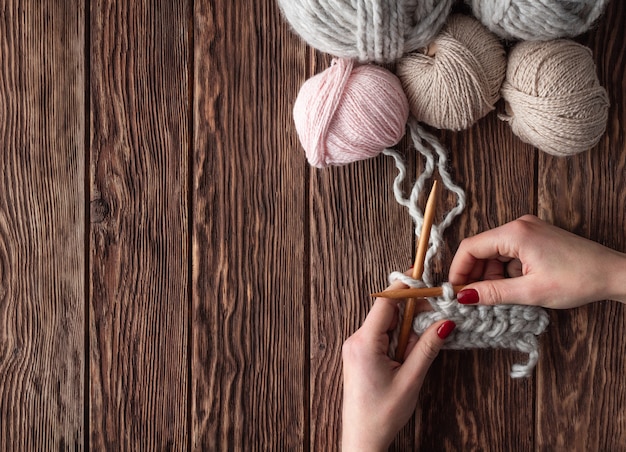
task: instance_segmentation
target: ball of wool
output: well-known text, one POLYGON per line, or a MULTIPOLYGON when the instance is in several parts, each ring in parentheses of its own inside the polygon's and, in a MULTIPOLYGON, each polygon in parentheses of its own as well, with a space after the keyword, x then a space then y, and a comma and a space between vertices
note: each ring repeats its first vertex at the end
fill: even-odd
POLYGON ((606 91, 599 83, 591 51, 586 47, 569 40, 556 40, 544 42, 523 42, 516 45, 510 53, 506 77, 502 89, 502 95, 506 103, 507 115, 501 115, 501 119, 508 121, 514 133, 524 141, 552 155, 565 156, 579 153, 587 150, 596 145, 604 133, 608 116, 609 101, 606 91))
POLYGON ((573 37, 586 32, 601 15, 609 0, 579 0, 575 1, 547 0, 466 0, 471 4, 474 15, 493 32, 505 39, 532 40, 548 40, 567 37, 573 37))
POLYGON ((312 47, 338 57, 356 59, 361 61, 392 62, 400 58, 402 54, 425 46, 439 30, 449 14, 453 0, 278 0, 284 16, 296 32, 312 47))
POLYGON ((306 81, 301 88, 294 105, 293 113, 297 133, 311 165, 320 168, 330 165, 342 165, 376 156, 386 148, 392 146, 401 140, 404 134, 409 112, 408 103, 400 82, 395 75, 383 68, 372 65, 355 66, 351 60, 334 60, 330 68, 306 81))
POLYGON ((499 92, 506 72, 506 53, 499 40, 475 19, 461 15, 453 15, 425 52, 416 52, 403 57, 397 64, 396 71, 406 92, 412 114, 420 121, 438 128, 456 130, 466 129, 493 109, 500 96, 499 92))

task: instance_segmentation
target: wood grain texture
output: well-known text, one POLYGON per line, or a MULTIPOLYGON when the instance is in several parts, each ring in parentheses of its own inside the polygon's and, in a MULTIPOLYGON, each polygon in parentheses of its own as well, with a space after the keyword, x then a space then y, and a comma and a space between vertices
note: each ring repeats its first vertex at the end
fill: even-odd
POLYGON ((85 269, 84 224, 85 220, 84 175, 85 158, 84 49, 84 3, 0 1, 0 442, 0 450, 82 449, 84 445, 84 317, 85 269))
POLYGON ((301 155, 294 153, 297 139, 292 125, 291 112, 297 89, 305 76, 307 52, 280 16, 276 1, 234 2, 229 0, 195 1, 195 76, 193 180, 194 198, 193 259, 193 332, 192 449, 197 450, 299 450, 308 438, 307 316, 309 307, 307 242, 308 232, 306 205, 307 175, 306 164, 301 155))
MULTIPOLYGON (((626 326, 626 312, 621 304, 608 301, 572 311, 552 312, 552 322, 544 344, 544 355, 540 361, 537 390, 537 449, 542 450, 623 450, 626 443, 626 419, 622 414, 626 408, 626 392, 623 381, 626 370, 625 345, 622 332, 626 326)), ((624 141, 624 127, 626 116, 626 89, 624 59, 626 48, 623 31, 626 26, 626 12, 623 2, 611 1, 606 13, 594 31, 579 40, 593 50, 601 84, 607 88, 611 103, 607 131, 601 142, 592 150, 567 159, 560 159, 541 153, 539 161, 539 212, 541 217, 554 224, 623 252, 626 248, 626 151, 624 141)))
POLYGON ((315 170, 311 179, 311 281, 312 299, 311 322, 311 450, 327 450, 335 448, 340 439, 342 389, 341 348, 344 341, 360 326, 373 302, 368 296, 368 288, 385 286, 387 274, 392 270, 409 268, 413 252, 412 224, 403 210, 394 203, 391 187, 395 174, 395 165, 391 159, 382 156, 373 160, 353 164, 347 167, 315 170))
MULTIPOLYGON (((114 0, 21 2, 0 0, 0 450, 337 450, 340 441, 342 392, 341 345, 361 324, 373 304, 367 293, 385 288, 388 272, 410 266, 414 253, 413 225, 406 211, 396 204, 391 188, 396 172, 393 160, 384 156, 338 168, 319 170, 309 167, 297 139, 291 113, 297 92, 304 79, 328 67, 331 59, 302 44, 279 14, 276 1, 193 0, 182 3, 114 0)), ((552 312, 537 369, 531 379, 511 380, 510 365, 527 357, 508 350, 443 351, 429 371, 415 416, 396 438, 390 450, 624 450, 626 439, 625 341, 626 311, 621 304, 606 301, 578 310, 552 312)), ((612 103, 606 136, 595 149, 568 159, 553 158, 519 141, 493 112, 465 133, 435 132, 449 152, 453 179, 468 192, 467 208, 446 233, 446 247, 434 269, 443 281, 460 240, 530 213, 617 250, 626 251, 626 39, 626 6, 615 0, 593 31, 577 39, 593 48, 601 83, 607 88, 612 103)), ((422 163, 405 138, 399 146, 413 175, 422 171, 422 163)), ((454 200, 442 192, 438 219, 454 200)))
POLYGON ((188 337, 189 331, 188 162, 190 109, 188 70, 190 62, 189 43, 191 13, 188 3, 103 1, 91 2, 91 199, 94 212, 90 236, 91 264, 90 307, 90 374, 91 378, 90 445, 96 450, 182 450, 188 446, 188 337))
MULTIPOLYGON (((336 450, 340 442, 341 422, 342 378, 341 351, 343 342, 360 327, 372 304, 372 300, 368 295, 370 290, 386 287, 388 274, 394 270, 405 270, 411 265, 414 254, 413 224, 407 213, 395 202, 392 187, 396 172, 393 158, 382 156, 343 167, 333 167, 322 170, 311 169, 310 202, 311 234, 310 238, 311 266, 310 276, 311 292, 311 365, 310 369, 311 393, 311 450, 336 450)), ((325 69, 328 60, 321 59, 315 73, 325 69)))

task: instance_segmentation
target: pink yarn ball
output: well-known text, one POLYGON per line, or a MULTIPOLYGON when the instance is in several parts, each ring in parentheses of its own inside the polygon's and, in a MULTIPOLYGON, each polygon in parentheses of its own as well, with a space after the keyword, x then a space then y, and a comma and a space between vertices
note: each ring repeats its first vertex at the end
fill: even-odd
POLYGON ((328 69, 306 81, 301 88, 295 103, 293 112, 297 132, 310 165, 321 168, 331 165, 342 165, 377 156, 386 148, 397 144, 404 135, 409 112, 408 102, 398 78, 390 72, 378 66, 372 65, 354 66, 352 60, 336 59, 328 69))

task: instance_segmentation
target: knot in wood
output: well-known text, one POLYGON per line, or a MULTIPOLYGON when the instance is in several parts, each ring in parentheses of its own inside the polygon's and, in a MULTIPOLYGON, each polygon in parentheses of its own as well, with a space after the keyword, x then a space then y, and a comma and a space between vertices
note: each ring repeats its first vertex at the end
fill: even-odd
POLYGON ((95 200, 90 203, 90 213, 91 223, 98 223, 103 222, 108 215, 110 211, 110 209, 106 201, 100 198, 95 200))

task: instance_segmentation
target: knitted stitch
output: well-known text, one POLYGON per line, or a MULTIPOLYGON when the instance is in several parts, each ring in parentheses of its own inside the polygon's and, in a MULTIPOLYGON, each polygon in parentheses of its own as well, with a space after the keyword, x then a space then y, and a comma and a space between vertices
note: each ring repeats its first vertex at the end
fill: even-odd
MULTIPOLYGON (((459 304, 455 299, 452 287, 449 283, 444 283, 444 296, 428 299, 433 311, 420 313, 414 319, 413 328, 419 336, 432 324, 443 319, 449 319, 456 323, 455 331, 446 339, 444 349, 501 348, 517 350, 529 354, 528 361, 524 364, 514 364, 510 374, 512 378, 525 377, 530 375, 538 360, 539 346, 537 338, 546 328, 549 322, 548 314, 541 307, 514 305, 482 306, 469 306, 459 304)), ((398 280, 411 287, 432 287, 434 284, 431 273, 432 260, 443 244, 443 232, 463 210, 465 206, 465 192, 454 183, 447 169, 447 156, 445 150, 435 137, 425 131, 414 118, 410 118, 408 124, 415 149, 425 158, 425 169, 414 185, 410 196, 407 200, 402 192, 401 185, 406 175, 406 169, 401 157, 394 151, 386 150, 385 154, 394 157, 399 173, 394 182, 394 194, 398 203, 408 208, 409 213, 414 220, 416 235, 420 233, 424 218, 423 213, 417 205, 417 201, 427 179, 431 178, 435 167, 435 153, 437 160, 436 165, 444 186, 457 196, 457 205, 446 213, 441 223, 432 226, 428 250, 426 256, 422 281, 415 280, 400 272, 391 273, 390 282, 398 280)), ((391 342, 391 352, 397 345, 397 330, 391 342)))

